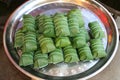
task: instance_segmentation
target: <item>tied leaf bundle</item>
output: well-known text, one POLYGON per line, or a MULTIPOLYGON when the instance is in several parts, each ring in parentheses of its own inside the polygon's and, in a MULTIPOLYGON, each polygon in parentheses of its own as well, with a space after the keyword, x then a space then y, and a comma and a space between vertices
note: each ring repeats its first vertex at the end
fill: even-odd
POLYGON ((38 39, 42 53, 45 54, 43 53, 48 53, 55 50, 56 48, 52 39, 53 38, 42 36, 44 35, 40 35, 38 38, 38 39))
POLYGON ((100 26, 100 24, 96 21, 92 21, 94 22, 91 22, 88 24, 90 29, 90 32, 93 38, 98 39, 98 38, 101 39, 106 36, 104 34, 104 33, 100 26))
POLYGON ((79 9, 74 9, 69 11, 67 17, 68 15, 68 22, 70 31, 70 35, 71 37, 76 36, 79 32, 80 34, 79 29, 79 28, 84 27, 84 21, 82 17, 82 15, 79 9))
POLYGON ((22 31, 25 32, 30 31, 35 32, 35 27, 36 29, 35 23, 35 19, 32 15, 26 14, 28 15, 23 15, 23 24, 22 31))
POLYGON ((64 60, 62 49, 59 48, 50 53, 49 58, 49 62, 55 64, 65 61, 64 60))
POLYGON ((76 48, 84 47, 86 44, 86 35, 84 31, 82 29, 79 34, 76 35, 78 36, 73 37, 73 47, 76 48))
POLYGON ((81 32, 85 34, 86 40, 86 42, 89 42, 90 38, 89 32, 84 28, 86 27, 81 27, 80 30, 80 34, 81 32))
POLYGON ((107 54, 104 49, 104 47, 101 40, 99 39, 91 39, 90 41, 90 45, 92 52, 94 58, 97 59, 102 58, 107 56, 107 54))
POLYGON ((40 33, 43 33, 44 36, 49 37, 55 37, 55 33, 54 29, 53 20, 51 17, 51 16, 44 15, 40 15, 36 17, 36 24, 38 27, 40 33))
POLYGON ((34 32, 26 32, 24 40, 23 49, 22 47, 22 52, 29 52, 37 50, 37 44, 36 37, 36 33, 34 32))
POLYGON ((22 66, 26 66, 34 64, 33 63, 33 52, 26 52, 22 53, 22 54, 20 58, 19 65, 22 66))
POLYGON ((39 50, 35 52, 34 57, 34 69, 39 69, 48 65, 48 54, 41 54, 43 53, 39 50))
POLYGON ((79 60, 76 49, 71 46, 66 46, 66 48, 65 46, 63 50, 64 52, 64 62, 69 63, 78 62, 79 60))
POLYGON ((67 17, 63 16, 65 15, 61 13, 56 13, 53 17, 53 19, 55 27, 56 36, 60 36, 58 37, 65 36, 69 36, 70 34, 69 27, 68 26, 67 17))
POLYGON ((15 39, 14 46, 15 48, 22 47, 23 46, 24 38, 24 34, 20 28, 16 33, 15 35, 15 39))
POLYGON ((78 49, 79 56, 80 60, 85 61, 93 60, 93 57, 90 49, 88 44, 87 44, 83 47, 78 49))
POLYGON ((57 37, 55 41, 56 43, 56 47, 64 47, 70 45, 71 45, 71 43, 68 37, 57 37))

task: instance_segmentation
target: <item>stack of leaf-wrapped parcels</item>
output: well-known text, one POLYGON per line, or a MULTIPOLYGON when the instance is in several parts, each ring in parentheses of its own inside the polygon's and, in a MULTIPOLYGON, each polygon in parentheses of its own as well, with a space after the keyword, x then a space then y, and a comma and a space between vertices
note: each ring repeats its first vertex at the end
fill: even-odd
POLYGON ((107 54, 106 53, 103 45, 102 38, 104 38, 104 32, 97 21, 89 22, 88 26, 90 30, 88 31, 85 27, 85 25, 83 17, 80 10, 78 9, 73 9, 65 13, 56 13, 53 15, 49 15, 41 14, 43 15, 38 15, 34 17, 33 16, 28 14, 23 16, 22 24, 23 22, 22 28, 18 29, 15 34, 14 45, 15 48, 17 48, 21 49, 22 53, 22 54, 20 57, 19 64, 20 66, 24 66, 33 65, 34 70, 35 69, 39 69, 44 67, 48 65, 49 64, 56 64, 61 62, 70 63, 82 61, 88 61, 101 58, 106 57, 107 54))

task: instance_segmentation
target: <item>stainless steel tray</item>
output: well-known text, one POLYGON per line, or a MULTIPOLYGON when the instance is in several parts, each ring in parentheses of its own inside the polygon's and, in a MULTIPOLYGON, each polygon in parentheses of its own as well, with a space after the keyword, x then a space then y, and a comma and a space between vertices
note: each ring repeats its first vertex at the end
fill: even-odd
POLYGON ((104 69, 111 61, 113 58, 116 52, 118 45, 118 32, 117 27, 115 22, 108 11, 101 5, 95 1, 93 0, 32 0, 34 1, 29 1, 25 3, 14 12, 11 16, 7 22, 5 26, 4 33, 4 47, 7 55, 10 60, 20 71, 29 76, 32 78, 36 78, 53 79, 62 79, 60 80, 67 79, 71 79, 69 80, 76 79, 87 79, 93 76, 104 69), (13 48, 14 38, 15 31, 21 27, 22 27, 22 15, 26 14, 30 14, 34 16, 38 15, 39 14, 45 14, 49 15, 53 14, 57 12, 66 12, 70 10, 76 8, 77 8, 81 10, 85 22, 85 26, 87 30, 89 30, 88 25, 89 22, 93 21, 97 21, 100 23, 101 27, 105 33, 105 38, 103 39, 104 47, 106 50, 108 56, 105 58, 98 60, 94 60, 87 62, 81 62, 68 64, 64 63, 60 63, 55 65, 48 65, 47 67, 43 68, 38 71, 33 70, 31 67, 21 67, 18 65, 19 59, 19 52, 17 51, 13 48))

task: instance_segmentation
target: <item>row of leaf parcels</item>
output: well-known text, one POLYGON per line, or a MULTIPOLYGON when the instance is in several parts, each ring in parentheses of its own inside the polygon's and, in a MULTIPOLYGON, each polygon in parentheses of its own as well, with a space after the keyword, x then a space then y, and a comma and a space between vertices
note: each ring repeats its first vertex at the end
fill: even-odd
POLYGON ((22 50, 22 54, 20 58, 19 64, 20 66, 24 66, 33 65, 34 70, 35 69, 39 69, 44 67, 48 65, 49 64, 56 64, 61 62, 70 63, 81 61, 88 61, 105 57, 106 55, 102 42, 102 38, 104 38, 104 33, 101 28, 98 22, 97 21, 91 22, 88 25, 90 29, 88 32, 84 26, 84 20, 82 15, 79 9, 73 9, 69 11, 67 12, 69 13, 57 13, 53 15, 48 15, 42 14, 44 15, 38 15, 34 17, 28 14, 23 16, 23 27, 16 31, 15 38, 14 48, 19 48, 22 50))

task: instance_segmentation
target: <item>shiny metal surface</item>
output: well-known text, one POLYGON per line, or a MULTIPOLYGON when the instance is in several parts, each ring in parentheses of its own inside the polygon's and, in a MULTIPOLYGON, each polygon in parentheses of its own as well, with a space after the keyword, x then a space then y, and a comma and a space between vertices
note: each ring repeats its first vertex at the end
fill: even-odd
POLYGON ((97 2, 94 0, 32 0, 34 1, 29 1, 24 4, 15 11, 8 20, 5 26, 4 31, 3 42, 4 40, 4 47, 7 55, 10 60, 14 65, 15 67, 28 76, 35 79, 62 79, 60 80, 67 79, 71 79, 69 80, 76 79, 87 79, 95 75, 101 71, 110 63, 114 56, 116 52, 118 45, 118 32, 117 27, 115 22, 108 11, 102 6, 97 2), (47 15, 53 14, 56 12, 66 12, 71 9, 73 9, 74 8, 79 8, 82 12, 84 18, 86 30, 87 29, 89 30, 88 26, 88 22, 94 21, 96 20, 100 22, 101 27, 105 33, 106 37, 103 40, 104 46, 108 55, 106 58, 83 63, 83 62, 68 64, 62 63, 55 65, 50 65, 38 71, 36 71, 29 67, 25 68, 21 68, 18 64, 19 60, 19 57, 17 51, 13 48, 14 38, 15 31, 21 27, 22 27, 22 15, 25 14, 31 14, 34 16, 38 15, 39 14, 49 14, 47 15))

